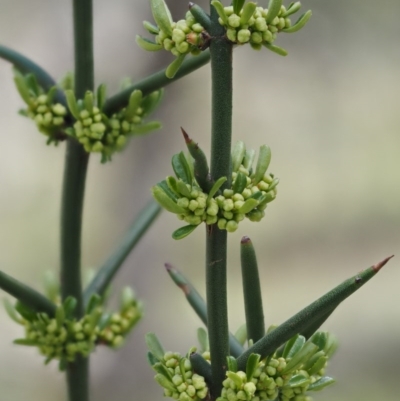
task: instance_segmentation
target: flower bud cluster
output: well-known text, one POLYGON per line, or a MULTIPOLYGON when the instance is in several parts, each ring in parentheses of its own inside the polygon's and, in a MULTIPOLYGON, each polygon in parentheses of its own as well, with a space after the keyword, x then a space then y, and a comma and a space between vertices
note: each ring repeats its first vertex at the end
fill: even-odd
MULTIPOLYGON (((173 238, 180 239, 191 233, 196 226, 204 222, 208 225, 217 224, 219 229, 233 232, 237 230, 240 222, 247 217, 251 221, 259 222, 264 216, 267 204, 275 199, 277 192, 276 187, 280 181, 267 171, 271 157, 270 149, 266 145, 261 146, 256 168, 253 170, 252 165, 255 153, 253 150, 246 151, 244 142, 238 142, 233 150, 232 159, 232 186, 221 191, 220 188, 226 180, 224 176, 214 183, 207 193, 199 185, 200 179, 198 174, 198 169, 204 173, 208 171, 208 167, 204 168, 206 162, 205 158, 201 157, 204 165, 199 167, 197 161, 186 157, 182 152, 174 156, 172 161, 173 167, 178 179, 169 176, 163 181, 152 188, 153 195, 157 202, 167 210, 177 215, 179 219, 186 222, 190 225, 174 231, 173 238), (194 177, 198 177, 198 182, 194 177)), ((198 146, 195 152, 200 152, 198 146)))
POLYGON ((172 398, 181 401, 198 401, 206 398, 208 393, 208 388, 203 376, 194 373, 189 357, 183 357, 178 353, 166 352, 161 359, 153 365, 153 369, 157 372, 155 379, 164 389, 164 396, 172 398))
POLYGON ((171 32, 166 32, 160 29, 158 34, 155 37, 155 42, 160 45, 166 50, 171 52, 175 56, 177 57, 181 55, 190 53, 193 55, 198 55, 205 41, 204 31, 204 27, 196 21, 190 12, 187 12, 184 19, 171 23, 171 32))
POLYGON ((57 90, 55 86, 46 92, 43 88, 39 86, 38 82, 33 74, 23 75, 15 70, 15 81, 18 91, 28 107, 25 109, 21 110, 21 114, 31 118, 36 124, 39 131, 48 137, 48 143, 52 142, 57 143, 66 136, 63 133, 66 122, 65 118, 67 114, 67 108, 56 100, 57 90))
POLYGON ((174 23, 167 5, 164 0, 151 0, 152 11, 156 26, 146 21, 143 23, 144 27, 150 34, 155 35, 154 41, 149 40, 137 34, 136 40, 137 44, 146 51, 156 51, 164 49, 171 52, 176 58, 166 70, 167 77, 171 78, 175 75, 182 63, 185 56, 189 54, 197 55, 208 46, 209 36, 204 27, 195 19, 190 11, 186 13, 185 18, 174 23))
POLYGON ((255 369, 250 372, 232 371, 227 371, 227 378, 223 383, 223 390, 217 401, 253 401, 274 400, 278 399, 284 401, 312 401, 306 391, 317 391, 334 382, 330 377, 323 377, 327 361, 336 347, 336 341, 327 333, 317 333, 307 343, 303 336, 296 336, 299 341, 295 340, 299 346, 291 354, 288 349, 285 357, 277 351, 271 358, 259 362, 255 369), (313 341, 319 344, 314 344, 313 341))
POLYGON ((123 344, 125 338, 142 316, 142 305, 137 300, 131 288, 125 288, 122 293, 120 311, 111 315, 104 313, 101 303, 101 298, 96 295, 92 297, 86 310, 86 314, 80 319, 74 318, 72 313, 76 305, 76 300, 70 297, 65 300, 63 304, 58 306, 54 318, 45 313, 36 313, 23 304, 17 303, 15 307, 10 304, 6 304, 7 311, 14 320, 25 327, 25 338, 15 340, 15 343, 23 345, 36 346, 41 354, 46 357, 46 363, 54 359, 60 360, 60 368, 67 362, 73 362, 77 355, 88 357, 98 343, 115 348, 123 344))
POLYGON ((251 2, 244 4, 243 8, 238 9, 233 6, 224 7, 220 1, 215 0, 211 2, 219 14, 219 22, 226 30, 226 36, 232 42, 239 45, 249 43, 255 50, 260 50, 263 45, 268 48, 282 55, 287 54, 285 50, 271 45, 276 39, 278 32, 294 32, 302 28, 311 16, 311 10, 301 16, 299 20, 293 25, 289 17, 301 8, 300 2, 293 3, 287 8, 283 6, 281 0, 276 0, 270 1, 269 8, 257 7, 255 3, 251 2))
POLYGON ((87 91, 83 100, 76 100, 72 91, 66 91, 67 99, 69 108, 76 121, 72 128, 67 129, 66 132, 77 139, 83 146, 86 152, 102 153, 102 163, 111 159, 112 154, 123 149, 129 137, 136 134, 143 134, 159 128, 160 124, 157 122, 144 123, 142 119, 155 108, 161 97, 162 91, 156 91, 147 97, 143 98, 141 91, 136 90, 132 92, 128 106, 119 112, 114 114, 109 119, 102 111, 105 99, 105 89, 103 85, 98 89, 97 106, 94 105, 94 93, 87 91))
POLYGON ((102 327, 98 334, 99 342, 100 342, 114 348, 122 346, 126 337, 132 329, 141 318, 143 314, 142 304, 137 300, 132 290, 128 287, 123 290, 120 311, 112 314, 109 318, 106 319, 106 325, 102 324, 102 327))

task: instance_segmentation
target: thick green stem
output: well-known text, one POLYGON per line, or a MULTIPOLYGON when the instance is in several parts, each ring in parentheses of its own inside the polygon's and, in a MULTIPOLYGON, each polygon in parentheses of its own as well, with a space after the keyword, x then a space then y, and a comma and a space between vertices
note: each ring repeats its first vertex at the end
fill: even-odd
POLYGON ((168 85, 185 76, 208 63, 210 59, 210 55, 209 51, 204 51, 203 53, 197 56, 190 57, 185 60, 176 75, 171 79, 166 76, 166 69, 163 69, 149 76, 111 97, 106 102, 103 111, 105 114, 110 115, 118 111, 127 105, 131 94, 134 90, 141 90, 145 96, 168 85))
MULTIPOLYGON (((75 310, 75 315, 78 319, 83 315, 84 309, 81 279, 81 245, 82 215, 86 176, 89 157, 80 144, 72 139, 68 139, 66 154, 63 189, 61 219, 61 290, 63 299, 69 296, 75 297, 77 301, 77 306, 75 310)), ((82 98, 87 90, 93 90, 94 82, 93 49, 93 17, 91 0, 73 0, 74 36, 75 60, 75 94, 78 99, 82 98)), ((85 358, 77 358, 75 362, 68 364, 66 373, 69 398, 70 401, 89 401, 89 360, 85 358)))
POLYGON ((55 315, 56 305, 43 295, 32 288, 17 280, 12 277, 1 271, 0 272, 0 288, 14 297, 26 305, 30 308, 38 312, 43 312, 47 314, 52 317, 55 315))
MULTIPOLYGON (((215 399, 221 395, 222 382, 225 378, 226 368, 226 359, 229 354, 229 338, 227 310, 227 291, 226 287, 227 277, 227 232, 215 226, 207 226, 206 241, 206 272, 207 306, 209 339, 212 362, 212 375, 211 398, 215 399)), ((210 34, 212 38, 210 47, 212 80, 212 118, 211 176, 215 180, 223 176, 229 178, 225 185, 229 186, 231 181, 231 151, 232 117, 232 45, 225 38, 223 29, 218 22, 218 15, 211 6, 211 22, 210 34)))
POLYGON ((103 296, 113 278, 120 268, 125 260, 131 252, 134 247, 142 237, 146 231, 151 225, 162 209, 155 201, 151 200, 141 211, 122 241, 120 245, 112 255, 110 256, 99 270, 94 278, 85 290, 84 293, 84 302, 86 307, 90 300, 90 299, 93 294, 97 294, 103 296))

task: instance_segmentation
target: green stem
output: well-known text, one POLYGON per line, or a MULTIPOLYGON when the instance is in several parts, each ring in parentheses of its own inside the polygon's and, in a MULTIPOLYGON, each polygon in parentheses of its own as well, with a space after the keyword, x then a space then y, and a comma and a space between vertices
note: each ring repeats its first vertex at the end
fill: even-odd
POLYGON ((188 58, 185 60, 177 73, 172 79, 166 77, 165 73, 166 69, 161 70, 147 77, 108 99, 105 104, 103 111, 105 114, 110 115, 125 107, 128 103, 131 93, 135 90, 141 90, 145 96, 168 85, 185 76, 208 63, 210 59, 210 55, 209 51, 204 51, 202 54, 188 58))
POLYGON ((90 299, 93 294, 103 295, 115 275, 118 271, 124 261, 149 227, 160 212, 161 208, 155 201, 151 200, 139 214, 133 223, 130 229, 126 234, 122 242, 116 251, 110 256, 99 270, 92 281, 84 291, 84 304, 87 305, 90 299))
POLYGON ((1 271, 0 272, 0 288, 17 299, 24 304, 28 306, 38 312, 42 312, 46 313, 51 317, 55 315, 56 305, 47 298, 32 288, 17 280, 12 277, 1 271))
MULTIPOLYGON (((81 279, 81 245, 82 215, 86 176, 89 156, 77 142, 70 138, 67 143, 62 202, 61 221, 61 290, 63 299, 72 296, 78 301, 75 311, 76 318, 80 318, 84 313, 84 309, 81 279)), ((83 98, 86 90, 93 90, 94 84, 93 39, 93 16, 91 0, 73 0, 74 38, 75 60, 75 94, 78 99, 83 98)), ((69 401, 89 401, 89 358, 77 358, 74 363, 69 363, 66 370, 69 401)))
MULTIPOLYGON (((176 269, 170 264, 166 263, 165 266, 167 271, 171 278, 174 282, 183 292, 188 302, 191 306, 198 316, 207 327, 208 325, 207 312, 207 308, 206 303, 196 289, 191 283, 181 272, 176 269)), ((233 334, 229 332, 229 340, 230 354, 235 357, 240 356, 243 352, 243 347, 233 334)))
MULTIPOLYGON (((211 7, 211 21, 210 34, 212 38, 210 48, 212 83, 212 105, 211 156, 210 171, 212 179, 216 180, 221 177, 228 177, 225 185, 229 186, 231 182, 231 152, 232 118, 232 44, 228 42, 224 36, 224 30, 218 22, 218 15, 213 7, 211 7)), ((227 303, 227 232, 214 225, 207 227, 206 240, 206 280, 208 327, 212 368, 211 398, 215 399, 220 396, 222 388, 222 382, 225 378, 226 368, 226 359, 229 354, 227 303)))
POLYGON ((245 236, 241 241, 241 265, 243 285, 245 311, 247 328, 247 338, 256 342, 265 335, 265 329, 260 280, 256 256, 254 248, 250 238, 245 236))
POLYGON ((274 352, 280 346, 298 333, 305 332, 318 323, 331 311, 339 305, 343 301, 359 289, 368 281, 377 274, 382 267, 392 258, 392 256, 385 259, 381 262, 371 267, 348 279, 294 315, 286 321, 262 338, 251 347, 246 350, 237 360, 239 370, 244 370, 249 356, 253 353, 260 354, 262 359, 274 352))

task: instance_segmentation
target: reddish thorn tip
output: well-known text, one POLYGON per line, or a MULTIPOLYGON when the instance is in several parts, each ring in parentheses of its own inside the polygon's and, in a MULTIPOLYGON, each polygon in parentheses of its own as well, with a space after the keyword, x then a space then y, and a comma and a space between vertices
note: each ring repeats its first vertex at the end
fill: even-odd
POLYGON ((165 263, 164 265, 166 269, 168 272, 172 270, 173 268, 171 264, 169 263, 165 263))
POLYGON ((394 255, 391 255, 380 262, 376 264, 372 267, 375 272, 378 272, 390 259, 394 257, 394 255))
POLYGON ((196 5, 192 2, 189 2, 189 9, 190 9, 194 6, 196 5))
POLYGON ((181 127, 181 130, 184 137, 186 143, 189 143, 191 140, 188 135, 186 131, 181 127))
POLYGON ((251 239, 247 236, 243 236, 241 240, 241 244, 243 244, 251 242, 251 239))

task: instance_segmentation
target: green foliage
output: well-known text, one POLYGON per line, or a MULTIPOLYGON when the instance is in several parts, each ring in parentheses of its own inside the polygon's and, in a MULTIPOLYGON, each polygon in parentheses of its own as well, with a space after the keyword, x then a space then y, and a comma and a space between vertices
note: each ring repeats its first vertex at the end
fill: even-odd
MULTIPOLYGON (((123 344, 126 337, 143 315, 142 306, 131 289, 127 287, 122 291, 119 311, 111 314, 104 312, 103 300, 96 295, 92 297, 86 309, 85 315, 80 319, 75 319, 73 313, 77 304, 75 298, 69 297, 62 303, 57 306, 55 316, 51 317, 46 313, 33 311, 30 307, 19 302, 14 306, 7 302, 5 303, 6 309, 11 318, 25 328, 25 337, 13 341, 17 344, 37 347, 40 353, 46 357, 45 362, 46 364, 55 359, 60 361, 60 369, 64 369, 67 362, 73 362, 78 355, 88 357, 98 344, 106 345, 112 348, 118 348, 123 344)), ((47 277, 46 284, 48 290, 55 287, 47 277)), ((55 295, 53 290, 52 293, 54 299, 60 300, 59 294, 55 295)))
POLYGON ((203 222, 209 225, 217 224, 219 229, 233 232, 237 230, 240 222, 247 217, 250 221, 260 221, 265 215, 264 211, 268 204, 275 199, 277 191, 276 187, 279 181, 274 175, 267 173, 271 158, 271 151, 266 145, 261 146, 256 167, 252 166, 255 152, 251 150, 247 151, 243 142, 238 142, 232 153, 232 186, 223 190, 219 190, 226 180, 225 176, 213 183, 208 171, 208 164, 203 152, 185 133, 185 138, 190 154, 187 158, 182 152, 173 156, 171 164, 177 178, 170 176, 152 188, 153 195, 156 201, 167 210, 177 215, 179 219, 189 224, 173 232, 173 239, 181 239, 193 232, 195 228, 203 222), (204 188, 209 188, 209 193, 205 192, 204 188))
POLYGON ((65 131, 70 135, 78 140, 83 146, 86 152, 102 153, 102 163, 111 160, 112 154, 123 149, 129 136, 145 134, 161 127, 160 123, 155 121, 144 123, 145 117, 151 113, 158 105, 162 97, 162 90, 154 92, 143 98, 141 91, 137 90, 133 91, 130 96, 129 102, 127 107, 109 117, 102 112, 106 99, 105 88, 102 84, 98 89, 97 94, 97 100, 91 91, 87 91, 83 100, 76 100, 74 93, 70 90, 66 90, 66 95, 69 109, 76 121, 73 125, 73 128, 69 128, 65 131))

